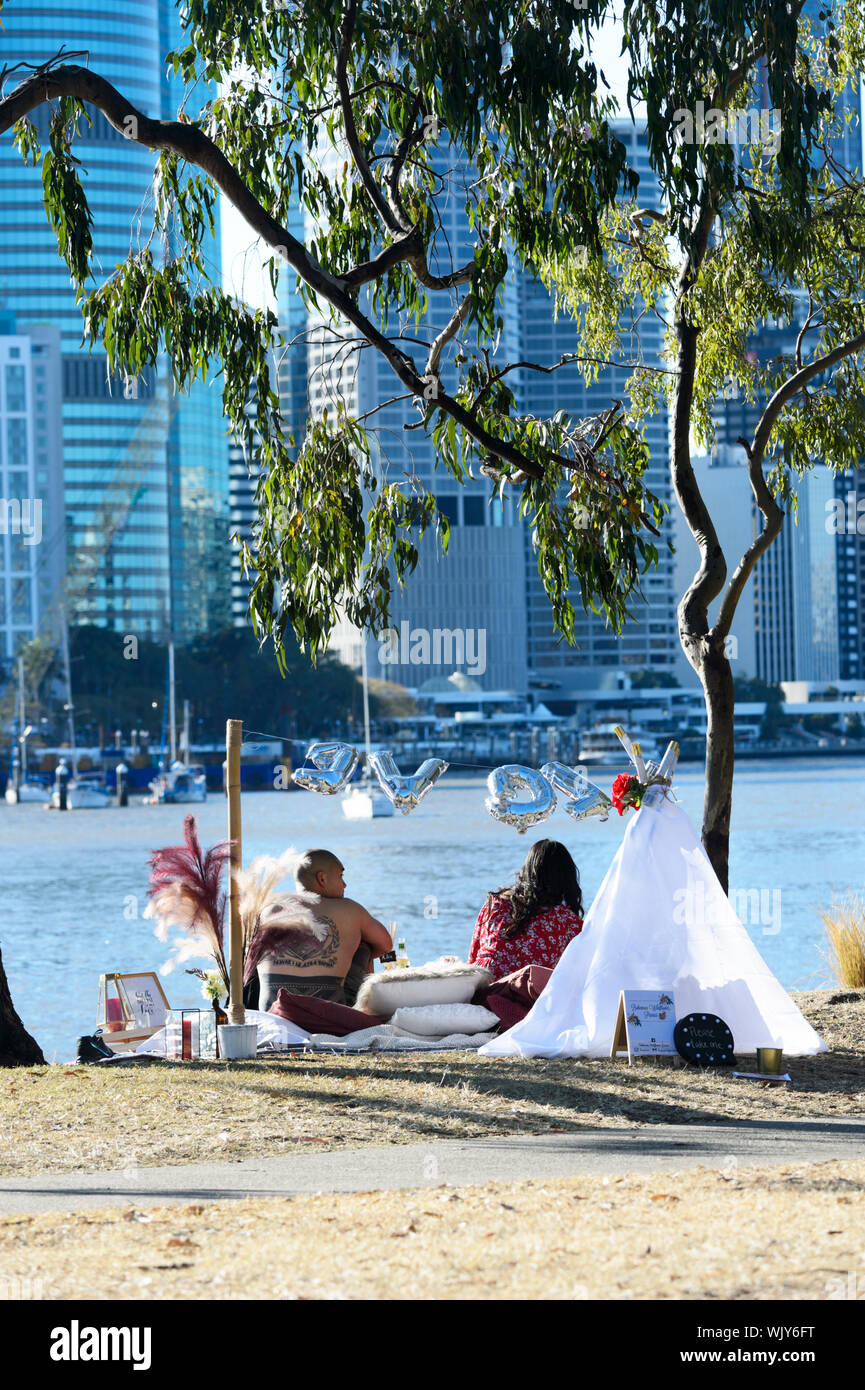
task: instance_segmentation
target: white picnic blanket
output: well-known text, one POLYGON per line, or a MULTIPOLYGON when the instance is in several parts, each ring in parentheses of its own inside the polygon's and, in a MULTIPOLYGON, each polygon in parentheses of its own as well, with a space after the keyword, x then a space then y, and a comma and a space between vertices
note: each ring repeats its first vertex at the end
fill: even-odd
MULTIPOLYGON (((453 1034, 437 1039, 408 1033, 390 1024, 381 1024, 340 1037, 324 1034, 310 1034, 297 1026, 270 1013, 246 1009, 246 1022, 258 1025, 257 1048, 258 1056, 300 1049, 311 1051, 373 1051, 404 1052, 454 1050, 475 1050, 491 1040, 493 1033, 487 1032, 470 1035, 453 1034)), ((166 1056, 166 1029, 162 1028, 142 1043, 136 1051, 137 1055, 166 1056)))

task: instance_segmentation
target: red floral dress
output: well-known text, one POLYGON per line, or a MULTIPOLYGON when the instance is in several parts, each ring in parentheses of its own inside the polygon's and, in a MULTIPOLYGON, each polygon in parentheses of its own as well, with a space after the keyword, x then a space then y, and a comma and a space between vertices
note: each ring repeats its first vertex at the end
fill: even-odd
POLYGON ((491 972, 494 981, 533 963, 553 969, 569 943, 582 929, 583 919, 567 906, 559 905, 540 909, 520 934, 511 940, 503 936, 502 931, 512 921, 512 906, 510 898, 492 895, 488 898, 478 915, 468 956, 468 963, 477 963, 491 972))

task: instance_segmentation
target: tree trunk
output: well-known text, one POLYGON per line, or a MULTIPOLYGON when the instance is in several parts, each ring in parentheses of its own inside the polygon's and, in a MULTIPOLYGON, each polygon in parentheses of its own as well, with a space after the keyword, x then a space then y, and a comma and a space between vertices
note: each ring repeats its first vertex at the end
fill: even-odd
POLYGON ((734 767, 734 686, 731 666, 721 644, 706 641, 698 673, 703 687, 707 714, 707 727, 702 842, 725 894, 729 892, 729 845, 734 767))
POLYGON ((0 951, 0 1066, 32 1065, 45 1064, 45 1058, 38 1044, 25 1029, 14 1007, 7 981, 0 951))

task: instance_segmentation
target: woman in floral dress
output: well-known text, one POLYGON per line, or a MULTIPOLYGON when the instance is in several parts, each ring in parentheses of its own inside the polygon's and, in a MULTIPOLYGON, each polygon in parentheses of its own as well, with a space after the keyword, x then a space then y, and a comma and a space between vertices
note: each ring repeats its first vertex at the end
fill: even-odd
POLYGON ((531 963, 553 969, 567 945, 581 931, 583 923, 583 904, 577 868, 567 848, 558 841, 544 839, 531 847, 512 887, 499 889, 489 893, 477 919, 467 960, 490 970, 494 982, 531 963))

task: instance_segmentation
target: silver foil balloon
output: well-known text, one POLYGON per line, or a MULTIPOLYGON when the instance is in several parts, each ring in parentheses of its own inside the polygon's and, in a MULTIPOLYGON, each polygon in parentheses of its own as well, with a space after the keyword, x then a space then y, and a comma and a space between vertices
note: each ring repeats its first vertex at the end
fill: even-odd
POLYGON ((584 768, 580 767, 572 768, 560 762, 552 761, 543 765, 540 770, 543 777, 553 786, 554 790, 573 801, 578 799, 585 794, 588 788, 588 782, 584 768))
POLYGON ((319 793, 332 795, 342 791, 359 761, 356 748, 341 742, 315 742, 308 748, 304 765, 292 773, 292 780, 300 786, 319 793))
POLYGON ((401 775, 390 750, 369 753, 368 762, 385 794, 397 810, 407 815, 414 810, 429 792, 437 780, 447 769, 448 763, 438 757, 425 760, 413 775, 401 775))
POLYGON ((540 771, 518 764, 502 765, 493 770, 488 777, 487 784, 490 794, 485 803, 488 811, 498 822, 515 827, 521 835, 531 826, 549 818, 556 806, 556 796, 552 786, 540 771), (532 800, 518 800, 519 794, 529 792, 532 800))
POLYGON ((608 818, 612 805, 611 798, 599 788, 589 783, 585 794, 565 807, 567 812, 577 822, 597 815, 604 821, 608 818))

